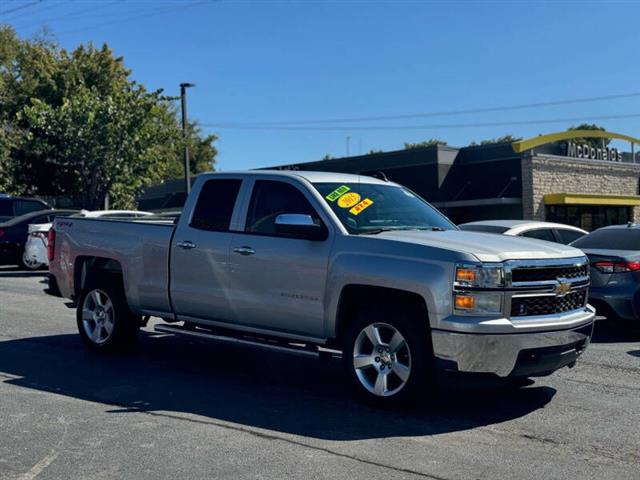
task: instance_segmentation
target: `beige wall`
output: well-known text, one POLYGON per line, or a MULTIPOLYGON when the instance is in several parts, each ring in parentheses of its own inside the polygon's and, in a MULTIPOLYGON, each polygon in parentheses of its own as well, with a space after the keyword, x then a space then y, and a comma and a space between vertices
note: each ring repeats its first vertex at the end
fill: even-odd
MULTIPOLYGON (((627 164, 605 161, 596 161, 574 160, 564 157, 534 155, 523 158, 521 164, 522 171, 523 203, 523 219, 545 220, 545 212, 543 195, 553 193, 576 193, 626 195, 639 195, 640 164, 627 164)), ((634 222, 640 222, 640 207, 634 207, 634 222)))

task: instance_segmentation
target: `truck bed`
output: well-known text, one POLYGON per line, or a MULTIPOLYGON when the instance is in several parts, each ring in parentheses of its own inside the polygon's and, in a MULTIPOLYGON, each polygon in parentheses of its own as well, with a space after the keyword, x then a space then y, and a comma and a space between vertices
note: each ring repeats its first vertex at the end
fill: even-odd
MULTIPOLYGON (((107 258, 118 262, 124 273, 125 292, 130 307, 134 312, 164 314, 171 312, 168 293, 169 277, 169 251, 174 229, 173 221, 160 219, 100 219, 67 217, 55 219, 56 241, 56 248, 60 253, 60 268, 75 272, 86 258, 107 258)), ((74 291, 73 283, 74 275, 64 275, 66 281, 58 285, 63 296, 70 296, 74 291)))

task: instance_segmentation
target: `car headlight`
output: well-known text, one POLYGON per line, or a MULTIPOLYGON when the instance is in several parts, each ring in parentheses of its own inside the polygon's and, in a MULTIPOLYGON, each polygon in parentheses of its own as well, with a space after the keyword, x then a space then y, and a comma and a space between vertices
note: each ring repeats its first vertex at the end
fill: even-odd
POLYGON ((455 274, 455 286, 467 288, 499 288, 504 287, 504 271, 502 266, 472 265, 470 266, 457 266, 455 274))
POLYGON ((476 314, 480 315, 487 314, 500 314, 502 311, 502 304, 504 296, 502 292, 459 292, 454 294, 454 308, 457 314, 476 314))

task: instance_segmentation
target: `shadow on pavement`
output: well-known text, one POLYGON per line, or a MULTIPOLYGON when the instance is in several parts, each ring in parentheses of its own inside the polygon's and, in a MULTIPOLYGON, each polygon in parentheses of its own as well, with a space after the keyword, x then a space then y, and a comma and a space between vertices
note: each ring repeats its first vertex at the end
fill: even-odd
POLYGON ((640 350, 634 350, 627 352, 629 355, 637 357, 640 357, 640 350))
POLYGON ((399 436, 423 436, 470 429, 522 417, 549 404, 556 390, 545 386, 532 386, 522 389, 478 389, 462 393, 448 387, 432 405, 406 410, 382 410, 366 406, 352 398, 347 380, 338 361, 323 362, 284 355, 143 332, 135 351, 127 354, 106 356, 86 351, 77 335, 62 335, 11 340, 0 343, 0 372, 17 377, 4 380, 10 384, 110 405, 108 410, 116 414, 137 411, 181 413, 200 415, 202 421, 223 421, 280 432, 332 440, 350 440, 399 436))
POLYGON ((33 271, 29 270, 25 270, 19 267, 9 266, 0 266, 0 278, 17 278, 40 277, 46 277, 48 273, 48 270, 37 270, 33 271))
POLYGON ((607 319, 605 320, 599 320, 595 322, 594 333, 592 339, 592 343, 621 343, 639 341, 640 339, 640 334, 629 323, 622 320, 612 319, 607 319))

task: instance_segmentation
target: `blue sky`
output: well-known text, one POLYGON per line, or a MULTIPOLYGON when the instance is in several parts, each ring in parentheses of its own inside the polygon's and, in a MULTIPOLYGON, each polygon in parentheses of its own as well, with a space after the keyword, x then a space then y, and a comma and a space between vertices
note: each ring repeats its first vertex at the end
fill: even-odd
POLYGON ((351 155, 372 149, 395 150, 405 143, 438 137, 456 146, 509 133, 524 137, 564 129, 578 121, 546 124, 440 128, 434 126, 589 117, 611 130, 640 137, 640 117, 597 121, 599 117, 640 113, 640 96, 605 101, 520 110, 367 122, 335 122, 295 126, 334 127, 338 130, 259 130, 222 128, 216 125, 388 116, 526 104, 640 92, 640 2, 548 1, 272 1, 268 0, 176 1, 95 1, 43 0, 26 7, 34 0, 0 0, 0 19, 12 24, 23 37, 31 35, 46 24, 63 47, 71 49, 83 42, 108 43, 133 71, 133 77, 149 88, 164 88, 168 94, 177 94, 180 81, 194 82, 198 86, 189 91, 189 115, 206 125, 205 130, 219 135, 218 168, 230 170, 315 160, 327 155, 344 156, 349 135, 351 155), (389 127, 371 131, 352 127, 376 127, 389 127))

